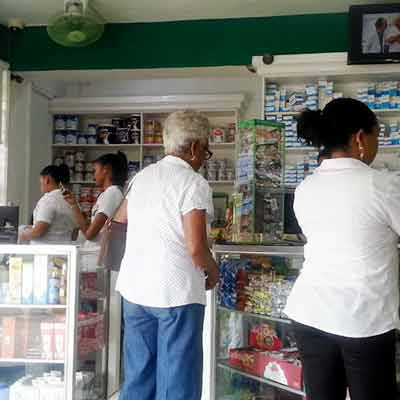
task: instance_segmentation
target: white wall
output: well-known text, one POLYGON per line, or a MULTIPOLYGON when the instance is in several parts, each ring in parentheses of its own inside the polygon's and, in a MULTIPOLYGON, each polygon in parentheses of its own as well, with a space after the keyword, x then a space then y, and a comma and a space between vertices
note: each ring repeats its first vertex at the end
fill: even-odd
POLYGON ((71 97, 80 96, 88 97, 97 96, 130 96, 196 94, 213 94, 242 93, 246 95, 246 102, 243 116, 245 119, 256 118, 260 118, 262 107, 262 82, 261 78, 254 76, 249 77, 209 78, 204 77, 200 78, 166 79, 132 80, 127 81, 121 80, 95 81, 67 84, 66 95, 71 97))
POLYGON ((20 205, 20 223, 24 224, 29 223, 34 206, 41 195, 38 180, 40 170, 51 162, 51 121, 48 109, 48 99, 34 91, 30 82, 19 84, 13 82, 11 86, 10 101, 10 120, 8 140, 8 173, 7 200, 20 205))
POLYGON ((10 89, 10 115, 8 141, 8 167, 7 190, 7 199, 20 206, 20 223, 28 223, 27 201, 29 181, 28 180, 28 168, 29 148, 28 133, 30 129, 30 113, 31 89, 29 84, 17 84, 13 82, 10 89))

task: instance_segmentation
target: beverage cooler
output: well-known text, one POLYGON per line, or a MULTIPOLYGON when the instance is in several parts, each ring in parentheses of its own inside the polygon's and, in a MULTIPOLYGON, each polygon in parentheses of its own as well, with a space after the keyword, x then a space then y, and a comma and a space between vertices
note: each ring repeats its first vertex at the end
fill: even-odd
POLYGON ((56 399, 74 400, 105 399, 107 395, 107 349, 109 297, 109 272, 96 267, 97 252, 70 246, 47 245, 39 246, 0 245, 0 398, 13 400, 56 399))

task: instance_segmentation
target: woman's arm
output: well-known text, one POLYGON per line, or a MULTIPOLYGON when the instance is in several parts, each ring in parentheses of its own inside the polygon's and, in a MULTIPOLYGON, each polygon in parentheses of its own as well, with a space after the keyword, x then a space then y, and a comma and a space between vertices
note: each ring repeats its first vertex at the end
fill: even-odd
POLYGON ((74 220, 83 234, 87 240, 91 240, 95 239, 103 227, 107 219, 107 218, 103 213, 98 213, 93 221, 89 223, 85 215, 81 211, 75 197, 72 193, 68 192, 64 195, 65 201, 70 205, 73 213, 74 220))
POLYGON ((208 245, 206 222, 206 211, 194 209, 183 216, 184 233, 186 245, 194 264, 198 267, 204 269, 207 274, 207 289, 211 289, 215 287, 219 279, 219 274, 218 267, 212 255, 208 245))
POLYGON ((34 226, 26 229, 21 233, 19 239, 24 242, 34 240, 39 238, 45 235, 47 232, 50 226, 48 223, 44 222, 38 221, 34 226))

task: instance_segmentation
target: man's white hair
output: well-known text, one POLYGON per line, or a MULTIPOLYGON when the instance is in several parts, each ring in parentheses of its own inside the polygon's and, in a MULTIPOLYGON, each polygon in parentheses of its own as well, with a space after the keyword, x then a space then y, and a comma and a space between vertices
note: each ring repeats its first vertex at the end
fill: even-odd
POLYGON ((207 117, 200 113, 193 110, 184 110, 171 113, 165 121, 163 133, 164 147, 167 154, 172 153, 181 154, 187 150, 191 143, 199 141, 203 144, 207 143, 210 132, 210 123, 207 117))

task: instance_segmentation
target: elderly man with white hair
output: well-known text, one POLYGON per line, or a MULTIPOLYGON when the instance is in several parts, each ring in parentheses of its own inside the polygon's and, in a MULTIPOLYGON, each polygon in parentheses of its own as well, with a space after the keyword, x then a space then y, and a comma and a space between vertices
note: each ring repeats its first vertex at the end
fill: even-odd
POLYGON ((202 389, 202 335, 206 297, 205 290, 214 288, 218 280, 218 268, 208 246, 207 227, 213 215, 212 193, 208 182, 197 172, 205 161, 213 156, 208 147, 210 125, 206 117, 194 111, 187 110, 173 113, 166 120, 163 133, 166 156, 161 161, 146 168, 134 177, 129 195, 118 217, 119 221, 128 220, 127 244, 117 283, 117 289, 123 297, 124 331, 124 352, 125 380, 119 400, 200 400, 202 389))

